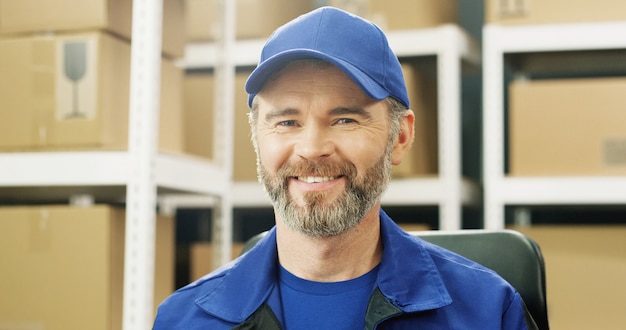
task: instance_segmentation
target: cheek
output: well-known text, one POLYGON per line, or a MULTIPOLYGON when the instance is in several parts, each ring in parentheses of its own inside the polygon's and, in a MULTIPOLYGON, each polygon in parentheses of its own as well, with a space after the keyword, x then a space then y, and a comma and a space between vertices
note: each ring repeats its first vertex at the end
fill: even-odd
POLYGON ((258 144, 260 161, 263 166, 271 173, 275 173, 281 165, 287 160, 289 148, 285 144, 285 142, 280 139, 270 137, 266 136, 258 137, 258 144))
POLYGON ((359 138, 351 137, 353 138, 348 138, 342 141, 342 145, 341 149, 343 150, 344 157, 355 165, 360 173, 364 173, 365 170, 368 169, 379 161, 385 150, 387 144, 387 140, 383 138, 370 139, 370 138, 359 138))

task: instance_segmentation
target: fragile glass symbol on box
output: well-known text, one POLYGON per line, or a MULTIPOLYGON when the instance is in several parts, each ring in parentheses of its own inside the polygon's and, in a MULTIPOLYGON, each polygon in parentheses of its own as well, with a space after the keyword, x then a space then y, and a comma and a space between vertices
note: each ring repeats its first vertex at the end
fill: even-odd
POLYGON ((95 116, 96 98, 96 74, 95 69, 96 55, 94 41, 87 38, 81 39, 71 39, 59 40, 57 48, 57 78, 56 86, 57 120, 70 119, 91 119, 95 116))
POLYGON ((78 82, 85 76, 86 70, 86 46, 85 42, 76 41, 78 42, 67 42, 64 46, 64 71, 67 78, 71 80, 73 84, 72 93, 72 111, 68 117, 80 117, 84 116, 80 112, 78 106, 78 82))

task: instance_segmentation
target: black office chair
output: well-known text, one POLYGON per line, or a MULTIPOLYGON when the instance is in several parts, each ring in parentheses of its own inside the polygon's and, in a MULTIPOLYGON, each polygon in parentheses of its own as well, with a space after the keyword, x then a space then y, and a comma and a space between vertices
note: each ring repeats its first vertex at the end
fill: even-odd
MULTIPOLYGON (((495 271, 517 289, 525 303, 530 314, 540 330, 549 329, 546 299, 545 269, 543 257, 538 244, 528 237, 516 231, 510 230, 493 231, 489 230, 460 230, 458 231, 416 231, 410 233, 423 239, 457 253, 495 271)), ((253 247, 267 232, 263 232, 253 237, 246 242, 243 248, 242 253, 253 247)))

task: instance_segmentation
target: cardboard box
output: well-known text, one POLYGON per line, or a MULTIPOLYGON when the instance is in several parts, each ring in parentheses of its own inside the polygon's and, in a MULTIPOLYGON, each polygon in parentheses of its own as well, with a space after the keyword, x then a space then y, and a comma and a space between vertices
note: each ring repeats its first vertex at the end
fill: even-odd
POLYGON ((420 70, 420 67, 411 63, 402 63, 402 67, 406 84, 409 95, 409 99, 411 108, 415 114, 415 121, 414 125, 415 135, 414 143, 400 165, 392 166, 392 176, 396 178, 436 175, 438 174, 438 118, 437 85, 436 76, 430 73, 420 70))
POLYGON ((524 24, 541 24, 564 23, 608 21, 618 21, 626 19, 626 2, 619 0, 602 0, 590 2, 585 0, 552 0, 548 1, 528 0, 485 0, 485 21, 488 23, 494 23, 507 25, 524 24))
MULTIPOLYGON (((102 205, 90 207, 52 206, 16 206, 0 208, 0 313, 0 329, 122 329, 125 215, 124 209, 102 205)), ((174 222, 172 217, 158 217, 156 233, 155 284, 154 308, 174 290, 174 222)))
POLYGON ((586 79, 570 79, 527 81, 515 81, 510 86, 510 175, 517 176, 602 175, 626 175, 626 97, 626 78, 588 78, 586 79))
POLYGON ((626 323, 626 315, 623 311, 623 298, 626 294, 626 286, 623 281, 626 277, 626 225, 536 225, 528 227, 512 227, 532 238, 539 244, 544 257, 546 270, 547 300, 550 326, 554 329, 621 329, 626 323))
MULTIPOLYGON (((55 0, 51 1, 29 0, 0 0, 0 34, 25 34, 93 30, 106 30, 129 40, 132 35, 132 1, 124 0, 55 0)), ((177 58, 184 56, 184 35, 185 31, 184 18, 184 4, 182 0, 164 0, 163 5, 162 47, 164 54, 177 58)))
POLYGON ((370 20, 386 31, 414 29, 433 27, 443 24, 458 22, 457 4, 457 0, 398 0, 394 1, 382 0, 323 0, 321 1, 315 1, 320 5, 328 5, 343 9, 370 20))
POLYGON ((210 73, 189 73, 184 75, 183 82, 183 121, 184 131, 183 140, 185 153, 202 157, 208 159, 214 159, 213 149, 214 121, 214 115, 213 111, 214 105, 214 76, 210 73))
MULTIPOLYGON (((236 39, 267 38, 275 29, 293 19, 313 9, 313 0, 236 0, 236 39)), ((211 41, 216 39, 218 31, 218 16, 220 12, 217 0, 186 0, 185 18, 187 41, 211 41)))
POLYGON ((434 230, 428 224, 422 223, 397 223, 400 228, 407 232, 426 231, 434 230))
POLYGON ((256 160, 256 153, 251 141, 251 130, 248 118, 250 110, 248 106, 248 95, 245 89, 245 83, 251 71, 242 71, 237 73, 235 80, 235 131, 234 144, 235 148, 234 160, 233 177, 235 181, 249 181, 258 182, 256 160))
MULTIPOLYGON (((130 44, 107 33, 89 32, 76 34, 0 39, 0 124, 0 150, 5 151, 72 149, 126 149, 128 144, 128 124, 130 72, 130 44)), ((161 66, 161 83, 159 147, 162 151, 182 152, 182 70, 176 67, 172 61, 163 59, 161 66)))
MULTIPOLYGON (((184 129, 185 152, 203 157, 212 157, 214 125, 213 121, 214 97, 214 75, 210 73, 189 74, 185 76, 184 108, 185 116, 185 131, 184 129)), ((235 77, 234 147, 233 177, 235 181, 257 181, 256 166, 256 155, 250 139, 250 126, 248 120, 249 108, 247 104, 248 95, 245 91, 244 86, 250 71, 239 71, 235 77)))
MULTIPOLYGON (((207 242, 197 242, 199 243, 194 243, 189 246, 190 252, 190 280, 194 281, 216 269, 216 268, 213 264, 213 259, 215 261, 213 245, 207 242)), ((244 243, 233 242, 231 260, 236 259, 241 253, 244 243)))

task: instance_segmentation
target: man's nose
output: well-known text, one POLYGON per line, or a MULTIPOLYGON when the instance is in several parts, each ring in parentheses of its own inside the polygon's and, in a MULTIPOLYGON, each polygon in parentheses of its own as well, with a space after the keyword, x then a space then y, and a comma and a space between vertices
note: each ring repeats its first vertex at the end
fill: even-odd
POLYGON ((302 129, 295 147, 295 152, 297 156, 311 160, 314 160, 332 155, 335 149, 335 144, 330 133, 328 128, 320 127, 316 125, 308 125, 302 129))

